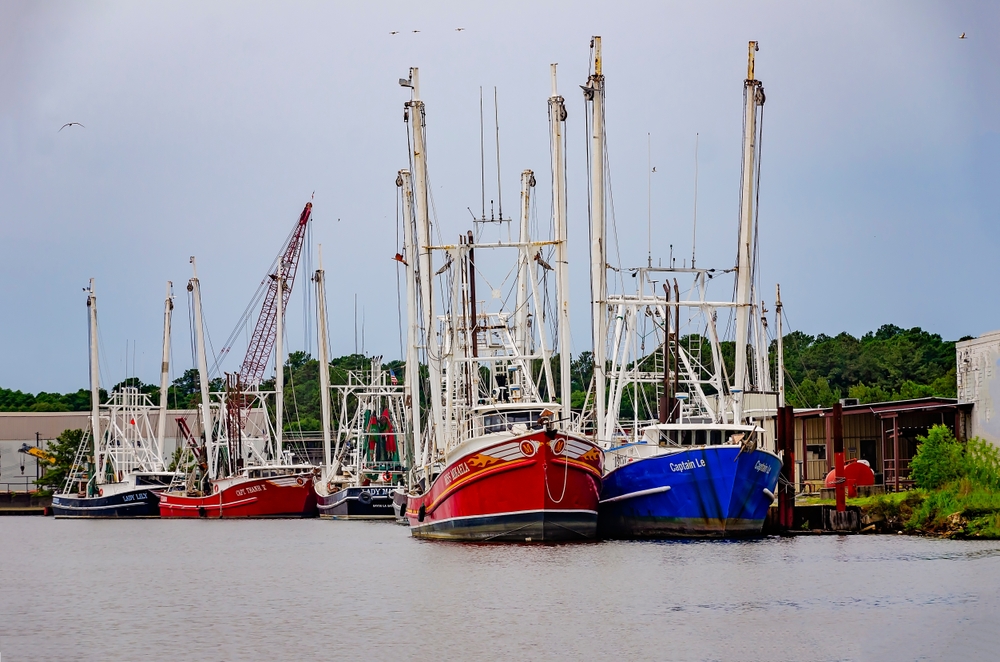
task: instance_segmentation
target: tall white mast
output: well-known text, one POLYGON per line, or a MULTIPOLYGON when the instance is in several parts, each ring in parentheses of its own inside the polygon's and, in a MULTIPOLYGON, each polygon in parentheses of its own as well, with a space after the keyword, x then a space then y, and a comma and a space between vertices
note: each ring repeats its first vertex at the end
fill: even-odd
POLYGON ((201 408, 209 477, 218 478, 218 460, 216 451, 213 447, 213 426, 209 388, 209 384, 200 284, 197 274, 195 257, 191 256, 190 261, 193 271, 193 277, 189 280, 188 289, 192 294, 194 311, 195 335, 201 397, 201 408))
POLYGON ((328 353, 328 341, 325 284, 325 274, 322 261, 322 248, 320 244, 319 249, 319 268, 315 271, 314 279, 316 290, 317 320, 317 335, 321 404, 321 410, 324 456, 324 472, 330 472, 322 477, 328 482, 336 472, 336 468, 332 467, 330 423, 331 419, 330 384, 328 353))
POLYGON ((568 427, 571 415, 571 355, 570 340, 568 255, 567 238, 567 201, 565 173, 563 129, 567 115, 563 97, 558 95, 556 77, 557 64, 551 65, 552 94, 549 99, 549 111, 551 134, 551 139, 554 223, 554 232, 556 244, 556 269, 558 324, 558 340, 560 359, 560 396, 562 412, 560 416, 568 427))
POLYGON ((585 97, 591 101, 592 122, 591 149, 591 269, 593 344, 593 369, 595 388, 595 439, 599 441, 605 431, 606 347, 607 321, 605 312, 607 288, 606 277, 605 189, 604 166, 604 78, 602 72, 601 36, 594 36, 592 42, 594 57, 594 73, 589 77, 585 90, 585 97))
MULTIPOLYGON (((418 253, 414 236, 413 219, 413 196, 411 176, 409 170, 400 170, 398 180, 403 190, 403 223, 404 249, 406 257, 407 335, 406 363, 404 380, 405 392, 411 408, 411 424, 414 454, 421 443, 421 419, 420 415, 418 346, 419 340, 419 324, 416 276, 418 253)), ((412 465, 415 459, 418 466, 425 463, 424 450, 421 446, 419 458, 411 458, 412 465)))
POLYGON ((172 282, 167 280, 164 313, 163 346, 162 348, 159 411, 157 429, 157 456, 160 461, 164 461, 164 444, 166 425, 168 398, 171 322, 173 305, 172 282))
POLYGON ((763 105, 764 97, 761 83, 754 78, 754 55, 758 48, 757 41, 750 41, 748 48, 748 74, 744 84, 746 100, 744 126, 742 199, 737 267, 735 368, 733 388, 739 392, 736 397, 736 423, 741 422, 743 393, 749 388, 747 347, 749 338, 749 326, 752 303, 752 257, 754 198, 756 134, 756 113, 758 106, 763 105))
POLYGON ((529 228, 531 188, 535 181, 532 170, 523 170, 521 177, 521 185, 520 230, 519 241, 522 245, 517 280, 515 342, 518 353, 523 356, 528 352, 529 342, 529 336, 527 331, 528 311, 527 299, 528 295, 528 283, 531 258, 527 244, 531 240, 529 228))
POLYGON ((100 426, 100 398, 98 340, 97 309, 94 279, 90 278, 87 301, 89 322, 91 406, 91 428, 95 454, 93 459, 96 472, 96 484, 104 484, 104 464, 103 441, 100 426))
POLYGON ((276 422, 275 429, 275 461, 280 463, 282 456, 283 428, 283 407, 284 403, 283 392, 284 383, 283 366, 284 362, 283 341, 284 311, 284 270, 285 264, 283 260, 279 260, 278 270, 275 276, 277 287, 277 305, 275 355, 275 418, 276 422))
POLYGON ((437 449, 443 452, 445 448, 441 395, 441 350, 436 340, 436 328, 437 324, 432 287, 433 278, 427 181, 427 169, 425 148, 425 107, 420 97, 418 67, 410 70, 409 84, 412 88, 412 100, 408 103, 413 129, 413 152, 416 219, 416 230, 419 255, 419 269, 421 306, 425 332, 427 359, 430 387, 429 399, 431 404, 433 432, 437 449))

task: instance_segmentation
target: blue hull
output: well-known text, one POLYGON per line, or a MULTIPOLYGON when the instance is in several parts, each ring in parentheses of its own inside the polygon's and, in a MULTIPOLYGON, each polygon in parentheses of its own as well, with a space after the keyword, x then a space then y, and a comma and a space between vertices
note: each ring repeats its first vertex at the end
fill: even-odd
POLYGON ((394 519, 393 500, 396 486, 358 486, 345 488, 326 496, 317 495, 317 506, 320 517, 336 519, 394 519))
POLYGON ((607 538, 629 539, 746 537, 759 535, 778 482, 781 460, 773 454, 759 450, 741 453, 738 445, 696 447, 654 457, 635 460, 608 473, 604 478, 598 520, 598 535, 607 538))
POLYGON ((73 495, 54 495, 52 502, 53 514, 58 518, 140 518, 159 517, 159 498, 157 491, 147 488, 139 488, 134 490, 103 497, 80 497, 73 495))

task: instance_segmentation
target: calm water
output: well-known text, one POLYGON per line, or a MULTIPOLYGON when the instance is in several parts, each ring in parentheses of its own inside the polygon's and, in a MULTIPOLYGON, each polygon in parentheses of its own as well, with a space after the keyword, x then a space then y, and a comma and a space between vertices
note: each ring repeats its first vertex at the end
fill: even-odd
POLYGON ((477 546, 413 541, 405 528, 387 523, 304 521, 56 521, 50 518, 3 517, 0 523, 0 658, 4 662, 24 660, 246 659, 250 660, 373 659, 606 659, 833 660, 996 659, 1000 652, 1000 543, 956 542, 896 536, 819 537, 731 543, 605 543, 553 546, 477 546))

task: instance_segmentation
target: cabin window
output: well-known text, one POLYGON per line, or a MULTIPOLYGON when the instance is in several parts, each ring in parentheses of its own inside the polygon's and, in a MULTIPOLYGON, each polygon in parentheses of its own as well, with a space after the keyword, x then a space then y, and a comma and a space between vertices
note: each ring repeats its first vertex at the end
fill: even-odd
POLYGON ((509 431, 514 424, 524 424, 530 427, 536 422, 540 414, 540 411, 532 410, 521 410, 485 415, 482 417, 483 423, 484 433, 489 433, 509 431))
POLYGON ((806 446, 807 456, 807 460, 826 460, 826 444, 819 444, 813 445, 811 444, 806 446))

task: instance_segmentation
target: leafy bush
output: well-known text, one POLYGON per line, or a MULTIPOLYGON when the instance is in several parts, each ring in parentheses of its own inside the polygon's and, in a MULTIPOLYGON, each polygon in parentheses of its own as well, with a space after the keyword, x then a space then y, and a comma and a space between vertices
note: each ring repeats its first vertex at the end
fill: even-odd
POLYGON ((967 442, 965 452, 964 472, 967 477, 976 484, 989 489, 1000 490, 1000 449, 988 442, 979 438, 973 438, 967 442))
POLYGON ((55 456, 56 460, 55 464, 48 466, 44 474, 35 482, 39 487, 48 491, 61 490, 64 486, 67 475, 75 458, 83 436, 83 429, 67 429, 60 434, 55 441, 49 444, 47 451, 55 456))
POLYGON ((929 430, 926 437, 918 437, 919 445, 916 456, 911 461, 911 478, 918 487, 930 490, 935 490, 965 475, 965 456, 961 445, 945 425, 936 425, 929 430))
POLYGON ((970 439, 963 448, 946 427, 940 425, 931 428, 926 438, 919 438, 921 444, 911 464, 911 475, 918 486, 930 490, 926 497, 913 512, 906 524, 908 529, 936 533, 949 536, 1000 538, 1000 451, 993 445, 979 438, 970 439))

